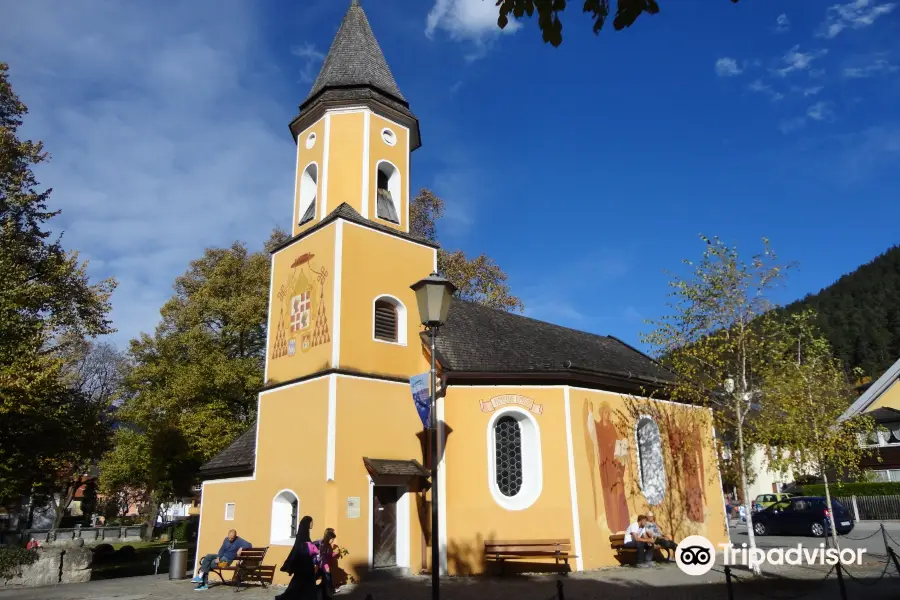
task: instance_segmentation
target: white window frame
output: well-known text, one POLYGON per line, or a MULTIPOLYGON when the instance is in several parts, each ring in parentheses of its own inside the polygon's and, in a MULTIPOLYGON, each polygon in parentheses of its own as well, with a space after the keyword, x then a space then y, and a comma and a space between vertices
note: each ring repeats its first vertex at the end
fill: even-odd
MULTIPOLYGON (((398 225, 403 225, 401 212, 402 198, 402 177, 399 169, 390 160, 381 160, 376 163, 376 176, 375 181, 377 194, 377 176, 383 165, 389 166, 392 170, 389 175, 387 188, 390 193, 395 209, 399 221, 398 225)), ((375 214, 376 221, 383 221, 387 223, 392 223, 391 221, 378 217, 377 208, 377 198, 374 206, 375 214)))
POLYGON ((236 503, 232 502, 226 502, 225 504, 225 508, 224 521, 235 521, 236 503), (231 509, 231 515, 229 518, 229 506, 231 509))
MULTIPOLYGON (((312 201, 318 201, 318 193, 320 174, 320 170, 317 162, 312 161, 301 170, 299 178, 297 196, 298 211, 295 217, 295 224, 299 223, 312 201), (315 167, 315 178, 308 174, 310 167, 315 167), (312 180, 312 185, 310 186, 307 180, 312 180), (312 195, 308 194, 310 189, 312 189, 312 195)), ((316 208, 316 214, 312 220, 306 223, 311 223, 315 221, 315 217, 318 213, 318 205, 316 208)))
POLYGON ((652 416, 645 414, 641 414, 635 422, 634 431, 635 445, 639 485, 642 493, 651 506, 657 506, 663 502, 668 491, 667 486, 668 484, 667 475, 665 471, 665 457, 662 446, 662 432, 657 421, 652 416), (662 489, 662 495, 658 502, 653 502, 648 494, 643 477, 643 465, 639 432, 641 426, 645 421, 649 421, 653 423, 656 428, 659 439, 659 443, 658 450, 662 465, 661 479, 662 489))
POLYGON ((531 413, 518 407, 508 407, 495 412, 489 420, 486 431, 488 467, 488 482, 491 495, 498 505, 510 511, 524 510, 532 506, 541 495, 543 482, 542 465, 542 450, 539 424, 531 413), (495 428, 497 420, 505 416, 510 416, 516 419, 520 427, 522 450, 522 472, 523 480, 521 488, 515 496, 509 497, 502 494, 496 482, 496 451, 495 428))
POLYGON ((290 530, 291 526, 292 514, 291 497, 298 503, 298 524, 300 507, 298 495, 292 489, 282 489, 273 496, 271 510, 270 545, 292 546, 296 538, 292 538, 290 530))
POLYGON ((397 346, 407 346, 407 310, 403 302, 394 296, 387 294, 382 294, 375 297, 372 302, 372 308, 371 333, 373 341, 385 344, 397 346), (376 303, 380 300, 384 300, 394 305, 396 311, 397 321, 397 341, 393 342, 376 338, 375 335, 375 309, 376 303))

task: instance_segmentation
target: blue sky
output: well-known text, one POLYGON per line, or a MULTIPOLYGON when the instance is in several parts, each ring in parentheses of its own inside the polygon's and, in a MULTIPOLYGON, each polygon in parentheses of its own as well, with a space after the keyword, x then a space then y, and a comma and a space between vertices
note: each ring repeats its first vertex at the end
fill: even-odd
MULTIPOLYGON (((592 35, 590 20, 573 4, 564 16, 564 44, 557 50, 543 43, 535 21, 526 19, 499 33, 491 0, 362 0, 399 85, 421 122, 424 146, 413 155, 412 188, 431 187, 445 199, 448 213, 438 226, 443 245, 492 256, 509 273, 512 290, 524 299, 527 315, 637 343, 645 320, 664 313, 668 270, 703 251, 697 234, 717 235, 751 254, 766 235, 783 258, 800 262, 781 298, 786 301, 818 290, 900 241, 900 6, 875 0, 780 2, 773 0, 661 0, 661 14, 641 17, 631 30, 592 35)), ((51 187, 66 245, 90 259, 93 276, 114 276, 121 282, 113 300, 117 344, 153 328, 175 277, 206 247, 240 239, 257 249, 273 226, 290 227, 294 148, 287 126, 316 74, 350 0, 259 1, 228 0, 152 3, 34 0, 6 5, 0 27, 0 59, 10 63, 13 84, 31 110, 24 133, 44 140, 54 160, 38 174, 51 187)))

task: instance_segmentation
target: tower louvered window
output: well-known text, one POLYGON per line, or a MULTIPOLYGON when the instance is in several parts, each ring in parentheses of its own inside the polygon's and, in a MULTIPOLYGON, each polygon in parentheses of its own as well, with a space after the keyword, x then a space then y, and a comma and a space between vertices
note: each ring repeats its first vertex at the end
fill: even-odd
POLYGON ((377 190, 376 195, 377 217, 395 223, 399 223, 399 219, 391 192, 388 187, 389 177, 385 170, 379 169, 377 175, 377 190))
POLYGON ((509 416, 503 416, 497 420, 494 426, 495 462, 496 483, 499 490, 506 497, 516 496, 522 488, 523 480, 523 458, 521 429, 517 420, 509 416))
POLYGON ((314 219, 316 212, 316 199, 314 196, 312 200, 301 219, 300 222, 301 225, 314 219))
POLYGON ((298 526, 299 502, 295 497, 291 504, 291 538, 296 538, 298 526))
POLYGON ((396 343, 398 340, 398 312, 396 306, 392 303, 386 300, 377 300, 375 304, 374 317, 374 337, 379 340, 396 343))

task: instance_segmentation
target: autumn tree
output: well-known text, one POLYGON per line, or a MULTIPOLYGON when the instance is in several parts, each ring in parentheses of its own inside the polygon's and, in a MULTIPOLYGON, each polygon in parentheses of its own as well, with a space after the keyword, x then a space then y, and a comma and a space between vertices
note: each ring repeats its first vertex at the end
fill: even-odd
MULTIPOLYGON (((507 26, 511 17, 519 19, 525 16, 531 17, 537 14, 539 30, 541 30, 544 42, 557 47, 562 43, 562 23, 560 17, 569 4, 566 0, 482 0, 495 3, 499 8, 498 26, 502 29, 507 26)), ((610 14, 614 14, 613 27, 618 31, 631 26, 644 12, 651 15, 659 13, 660 7, 656 0, 584 0, 583 12, 589 14, 593 22, 593 30, 596 35, 602 30, 610 14), (613 13, 612 5, 616 5, 613 13)), ((731 0, 733 4, 739 0, 731 0)))
POLYGON ((735 248, 728 246, 717 238, 701 237, 706 246, 700 262, 683 261, 693 271, 686 277, 674 276, 670 284, 670 314, 650 324, 656 329, 643 337, 661 361, 674 371, 677 380, 670 391, 674 400, 713 407, 719 432, 731 431, 736 439, 736 471, 739 476, 747 516, 750 547, 756 547, 748 487, 752 470, 749 458, 755 430, 746 426, 751 409, 756 414, 766 410, 763 365, 776 356, 772 349, 782 329, 775 318, 771 293, 785 274, 786 267, 781 265, 765 239, 763 251, 746 262, 735 248))
POLYGON ((17 133, 28 110, 14 92, 8 77, 8 65, 0 62, 0 283, 0 456, 0 501, 9 502, 31 493, 48 464, 64 463, 73 448, 67 445, 73 438, 61 434, 68 420, 75 417, 73 399, 79 398, 67 384, 64 353, 59 345, 61 339, 92 337, 113 332, 108 316, 110 295, 116 285, 112 278, 93 284, 87 274, 87 264, 63 247, 60 236, 53 236, 48 229, 49 222, 60 212, 49 207, 50 189, 40 189, 32 168, 47 161, 49 157, 40 141, 20 140, 17 133))
MULTIPOLYGON (((841 363, 833 356, 831 346, 815 325, 816 317, 814 312, 808 310, 788 315, 779 321, 780 331, 772 348, 774 356, 760 367, 767 410, 762 412, 755 423, 760 441, 772 449, 768 458, 769 467, 776 472, 814 474, 824 481, 827 505, 831 506, 829 473, 855 478, 861 474, 860 461, 872 451, 860 445, 860 436, 869 436, 874 430, 874 420, 863 414, 842 421, 842 415, 852 403, 855 395, 841 363)), ((836 530, 832 526, 832 534, 837 545, 836 530)))
MULTIPOLYGON (((524 307, 522 301, 511 293, 506 274, 491 258, 484 254, 470 260, 462 250, 448 251, 439 247, 438 252, 438 270, 458 288, 457 294, 459 298, 506 311, 522 311, 524 307)), ((411 232, 421 238, 434 243, 438 243, 436 223, 444 213, 444 201, 430 190, 422 188, 410 207, 410 226, 411 232)))
MULTIPOLYGON (((175 280, 174 295, 161 309, 161 321, 153 335, 144 334, 130 343, 128 355, 130 367, 122 385, 122 405, 117 415, 132 431, 117 433, 114 451, 106 457, 101 474, 103 488, 108 491, 126 482, 139 488, 148 523, 154 524, 160 504, 188 493, 186 472, 193 474, 200 465, 220 452, 249 427, 255 418, 257 395, 263 384, 271 256, 267 251, 251 252, 240 242, 228 248, 208 248, 202 257, 191 262, 187 272, 175 280), (131 464, 136 454, 145 458, 140 468, 131 464), (131 444, 134 448, 122 448, 123 443, 131 444), (184 449, 173 455, 171 448, 184 449)), ((269 249, 287 238, 286 233, 276 229, 265 246, 269 249)))

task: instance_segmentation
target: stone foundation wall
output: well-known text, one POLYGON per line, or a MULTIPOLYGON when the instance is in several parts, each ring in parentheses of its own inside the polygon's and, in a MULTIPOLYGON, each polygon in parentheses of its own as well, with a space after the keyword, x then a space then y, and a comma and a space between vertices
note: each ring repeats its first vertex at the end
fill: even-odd
POLYGON ((62 583, 81 583, 90 581, 91 571, 92 551, 84 546, 83 540, 73 540, 66 543, 56 542, 52 546, 39 549, 39 559, 34 564, 21 567, 17 576, 3 582, 6 588, 15 587, 30 587, 48 585, 56 585, 62 583))

